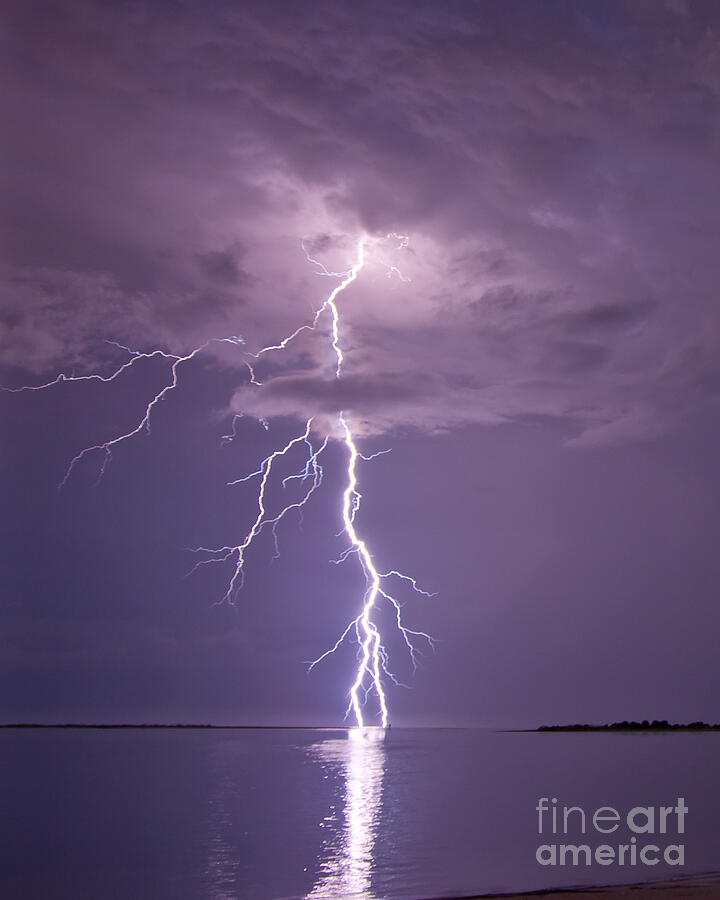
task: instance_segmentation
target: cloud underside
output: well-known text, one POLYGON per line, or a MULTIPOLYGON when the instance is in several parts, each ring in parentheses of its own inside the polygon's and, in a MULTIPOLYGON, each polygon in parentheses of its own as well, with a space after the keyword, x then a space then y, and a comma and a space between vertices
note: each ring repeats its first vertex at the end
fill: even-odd
POLYGON ((336 379, 302 376, 279 377, 260 387, 248 385, 235 392, 232 402, 233 412, 267 420, 277 416, 290 417, 303 421, 313 418, 315 430, 334 436, 340 436, 339 419, 341 415, 352 423, 357 434, 378 435, 409 428, 432 432, 448 429, 456 425, 477 422, 493 424, 503 420, 489 408, 483 408, 481 399, 470 392, 448 392, 442 384, 431 378, 373 377, 364 376, 336 379))
POLYGON ((379 243, 357 283, 341 298, 341 339, 348 365, 343 378, 335 381, 326 325, 266 367, 262 388, 245 384, 242 351, 237 354, 238 387, 231 406, 248 414, 332 417, 347 410, 372 434, 407 426, 430 432, 470 422, 497 423, 548 415, 570 422, 575 447, 652 438, 716 397, 720 372, 720 314, 717 302, 716 254, 719 232, 717 5, 699 2, 578 4, 562 9, 540 3, 419 5, 293 4, 113 5, 77 0, 28 13, 18 4, 14 18, 28 58, 3 61, 8 150, 3 184, 7 217, 0 313, 0 360, 16 379, 48 376, 58 369, 112 365, 102 340, 186 350, 209 338, 242 334, 248 355, 307 322, 335 283, 304 257, 299 240, 333 272, 351 265, 358 234, 406 233, 410 244, 379 243))

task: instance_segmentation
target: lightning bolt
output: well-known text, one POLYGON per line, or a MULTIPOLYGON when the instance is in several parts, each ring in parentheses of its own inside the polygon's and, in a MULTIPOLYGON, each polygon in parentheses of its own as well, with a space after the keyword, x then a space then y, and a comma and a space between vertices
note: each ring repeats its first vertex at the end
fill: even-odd
MULTIPOLYGON (((350 544, 337 562, 343 562, 352 555, 357 555, 366 583, 361 613, 351 621, 336 643, 308 666, 310 670, 338 649, 354 631, 359 646, 358 663, 355 678, 349 692, 349 703, 346 715, 353 711, 358 728, 364 726, 363 706, 370 692, 376 693, 382 728, 388 727, 389 719, 388 703, 383 683, 384 675, 395 684, 399 683, 388 667, 388 657, 375 616, 378 599, 383 598, 394 608, 396 625, 409 651, 413 670, 417 667, 419 652, 416 641, 423 641, 434 650, 434 641, 430 635, 407 628, 402 621, 402 605, 383 585, 391 575, 408 582, 415 591, 426 596, 433 596, 418 587, 415 580, 394 570, 383 574, 378 571, 366 542, 360 538, 355 527, 355 519, 362 497, 358 489, 357 458, 370 459, 361 455, 357 448, 348 416, 341 411, 338 420, 348 454, 347 477, 342 506, 343 531, 350 544)), ((331 343, 336 358, 335 377, 340 379, 344 358, 340 342, 340 316, 336 300, 358 277, 365 264, 367 237, 363 236, 358 243, 355 262, 347 272, 331 272, 308 252, 303 241, 302 246, 308 261, 318 267, 319 273, 325 276, 342 278, 341 282, 332 290, 316 313, 312 322, 299 328, 280 342, 262 349, 256 355, 256 359, 270 351, 283 349, 304 330, 315 330, 323 314, 329 311, 331 343)), ((390 277, 396 272, 403 281, 408 281, 396 267, 384 264, 390 277)), ((399 239, 401 248, 407 246, 407 237, 394 234, 387 236, 399 239)), ((238 567, 242 567, 243 545, 237 549, 238 567)), ((315 480, 300 506, 308 499, 317 485, 315 480)), ((292 507, 288 506, 280 514, 280 518, 292 507)), ((265 486, 263 482, 260 493, 262 499, 265 486)), ((311 456, 315 465, 318 457, 311 456)))
MULTIPOLYGON (((405 687, 392 672, 379 623, 380 603, 388 603, 393 613, 394 625, 407 648, 412 669, 416 670, 423 648, 435 650, 435 642, 429 634, 408 628, 404 623, 401 603, 387 585, 393 578, 425 597, 436 596, 420 588, 414 578, 395 570, 380 573, 366 541, 358 533, 355 522, 362 501, 357 470, 358 460, 368 461, 390 451, 386 449, 365 457, 358 449, 349 413, 342 411, 337 415, 337 435, 325 435, 321 440, 314 432, 314 418, 307 419, 303 430, 261 461, 257 470, 227 483, 232 486, 258 481, 255 521, 235 546, 189 548, 193 553, 202 555, 189 574, 210 563, 231 563, 231 572, 222 601, 234 603, 244 583, 247 553, 265 530, 272 532, 275 559, 279 556, 278 526, 292 513, 301 514, 324 479, 321 459, 333 436, 344 448, 347 455, 346 479, 341 502, 342 531, 347 544, 335 565, 356 557, 365 580, 359 611, 332 646, 307 665, 309 672, 351 640, 357 643, 357 668, 349 691, 346 718, 353 712, 358 728, 365 727, 364 709, 371 694, 375 695, 382 728, 390 724, 386 683, 405 687), (301 487, 300 497, 282 506, 279 511, 269 512, 268 492, 279 463, 297 454, 298 449, 305 455, 298 471, 281 479, 283 489, 296 480, 301 487)), ((183 356, 158 349, 143 353, 113 341, 106 341, 131 357, 110 374, 61 375, 44 384, 4 390, 13 392, 45 390, 64 382, 87 381, 113 382, 142 360, 160 360, 170 363, 166 382, 148 403, 133 427, 109 439, 84 448, 73 457, 59 486, 64 488, 77 465, 92 453, 102 454, 98 478, 104 476, 114 448, 145 430, 149 434, 152 415, 158 404, 179 385, 179 369, 214 344, 246 345, 241 335, 209 339, 183 356)), ((266 354, 285 350, 301 333, 316 332, 323 319, 329 318, 328 337, 335 357, 334 376, 340 380, 345 359, 341 343, 341 319, 337 300, 357 279, 365 265, 368 249, 376 248, 378 240, 363 234, 357 244, 354 264, 344 272, 333 272, 309 253, 304 240, 300 243, 306 258, 320 276, 340 279, 308 321, 280 340, 243 357, 252 385, 260 386, 255 369, 266 354)), ((378 254, 374 258, 386 269, 389 278, 396 274, 404 283, 410 280, 378 254)), ((233 416, 230 432, 222 437, 223 445, 235 439, 239 413, 233 416)), ((397 240, 399 249, 408 246, 408 237, 392 233, 386 237, 397 240)), ((269 423, 260 418, 266 431, 269 423)))
POLYGON ((99 475, 99 479, 104 475, 108 464, 112 459, 112 449, 144 430, 149 434, 152 413, 163 398, 178 386, 178 371, 181 365, 190 361, 214 343, 243 344, 244 340, 239 336, 233 336, 208 340, 185 355, 172 354, 159 349, 148 352, 133 350, 113 341, 105 342, 131 354, 131 359, 117 368, 112 374, 105 376, 94 373, 81 376, 60 374, 50 382, 35 386, 24 386, 17 388, 2 388, 4 392, 15 393, 44 390, 65 382, 75 382, 98 381, 105 383, 112 382, 140 361, 158 358, 171 361, 168 381, 148 403, 141 417, 129 430, 106 441, 84 448, 73 457, 58 487, 62 488, 66 485, 76 465, 83 459, 94 451, 101 451, 103 455, 99 475))

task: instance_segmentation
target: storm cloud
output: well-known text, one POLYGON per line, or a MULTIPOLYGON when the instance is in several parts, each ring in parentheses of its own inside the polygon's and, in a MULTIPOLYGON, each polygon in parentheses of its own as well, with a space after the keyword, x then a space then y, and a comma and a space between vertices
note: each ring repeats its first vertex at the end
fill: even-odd
MULTIPOLYGON (((348 391, 374 431, 404 423, 427 431, 467 421, 506 421, 537 412, 568 420, 577 440, 586 432, 634 439, 638 417, 654 432, 671 428, 697 396, 688 381, 668 376, 681 347, 699 341, 716 357, 718 324, 715 248, 718 238, 717 108, 720 85, 715 41, 720 21, 713 3, 586 3, 416 4, 409 10, 371 4, 240 4, 104 4, 87 1, 16 5, 11 17, 18 39, 4 61, 7 210, 1 360, 38 374, 103 358, 97 335, 148 347, 188 348, 212 336, 243 334, 249 353, 307 321, 329 286, 304 259, 299 238, 312 238, 338 268, 349 266, 358 234, 406 233, 410 245, 390 256, 410 282, 399 282, 370 260, 367 279, 343 297, 343 339, 348 349, 348 391), (392 384, 419 385, 431 381, 430 401, 419 408, 416 390, 393 391, 392 384), (673 382, 671 403, 658 387, 658 374, 673 382)), ((272 414, 290 381, 252 397, 238 375, 239 394, 249 411, 272 414)), ((307 349, 319 381, 303 381, 302 397, 319 399, 326 384, 319 341, 307 349)), ((709 384, 716 381, 715 363, 707 361, 709 384)))

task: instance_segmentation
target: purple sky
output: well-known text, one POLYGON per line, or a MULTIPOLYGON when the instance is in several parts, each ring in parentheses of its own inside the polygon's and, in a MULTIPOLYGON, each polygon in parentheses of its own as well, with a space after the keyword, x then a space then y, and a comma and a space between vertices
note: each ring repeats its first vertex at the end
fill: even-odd
POLYGON ((345 376, 336 383, 326 340, 306 338, 266 363, 264 388, 249 386, 242 348, 209 352, 189 366, 145 433, 120 448, 97 487, 98 457, 84 460, 61 493, 55 489, 74 453, 133 425, 167 369, 147 362, 112 385, 63 384, 42 393, 0 394, 3 503, 0 570, 0 719, 336 723, 354 670, 352 648, 306 677, 303 664, 331 644, 355 611, 362 585, 356 567, 336 568, 342 451, 331 446, 323 491, 314 498, 301 532, 294 520, 281 528, 281 560, 264 539, 248 559, 247 584, 235 608, 218 605, 227 572, 217 566, 184 578, 194 560, 185 547, 236 542, 253 520, 252 486, 227 487, 313 415, 349 411, 368 451, 394 449, 360 469, 364 498, 357 524, 382 567, 412 572, 437 598, 408 598, 407 621, 439 639, 407 691, 395 688, 389 697, 395 723, 510 725, 631 718, 716 719, 720 504, 718 244, 720 240, 720 8, 711 0, 612 2, 281 3, 91 2, 10 3, 10 31, 3 44, 2 281, 0 299, 0 384, 39 384, 62 372, 111 371, 127 358, 104 339, 143 349, 188 350, 210 337, 242 334, 250 351, 277 340, 310 318, 331 284, 306 262, 299 240, 332 269, 348 267, 359 235, 407 234, 408 247, 382 241, 358 280, 341 298, 345 376), (231 446, 220 447, 233 410, 247 413, 231 446), (386 276, 392 264, 409 280, 386 276))

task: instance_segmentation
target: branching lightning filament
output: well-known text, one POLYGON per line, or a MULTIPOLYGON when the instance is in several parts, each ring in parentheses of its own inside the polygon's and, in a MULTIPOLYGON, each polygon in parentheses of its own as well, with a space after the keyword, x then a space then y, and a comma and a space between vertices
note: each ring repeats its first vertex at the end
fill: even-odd
MULTIPOLYGON (((424 596, 434 596, 420 589, 414 579, 396 570, 379 571, 366 541, 355 528, 362 498, 358 485, 358 460, 365 461, 390 451, 384 450, 366 457, 359 452, 353 431, 351 414, 343 410, 337 414, 337 433, 318 436, 313 416, 307 419, 301 432, 263 460, 256 471, 229 482, 229 486, 257 482, 255 519, 239 543, 216 548, 196 547, 191 551, 201 556, 190 572, 210 563, 225 563, 232 567, 222 600, 233 604, 244 584, 246 557, 258 537, 267 530, 272 534, 275 559, 279 556, 278 526, 294 511, 300 515, 324 480, 321 459, 333 439, 346 452, 347 468, 340 512, 346 546, 335 564, 357 559, 365 581, 358 612, 333 645, 309 664, 309 672, 348 641, 357 642, 357 667, 348 695, 346 717, 352 713, 359 728, 365 725, 364 711, 370 695, 374 695, 382 728, 389 724, 386 684, 402 685, 390 668, 389 657, 380 629, 380 605, 387 604, 392 613, 392 621, 406 647, 413 671, 424 649, 434 650, 434 640, 427 633, 410 629, 403 623, 402 604, 388 586, 394 582, 424 596), (276 512, 269 512, 268 491, 277 479, 285 489, 291 481, 300 485, 300 496, 276 512), (279 480, 276 467, 302 450, 304 461, 298 471, 279 480)), ((302 248, 309 263, 316 267, 317 275, 339 279, 309 323, 303 324, 286 337, 251 354, 245 348, 245 340, 238 335, 208 340, 183 356, 157 349, 145 353, 112 341, 106 342, 129 354, 130 358, 109 375, 59 375, 54 380, 41 385, 9 389, 16 391, 44 390, 67 381, 114 381, 141 360, 163 360, 169 363, 168 378, 160 390, 151 398, 135 425, 120 434, 80 450, 71 460, 60 486, 65 486, 78 463, 94 453, 100 454, 99 478, 106 472, 114 448, 145 430, 149 434, 152 415, 159 402, 178 386, 180 368, 214 344, 233 344, 240 348, 253 385, 261 386, 256 374, 257 365, 267 353, 282 351, 302 333, 318 331, 323 319, 327 321, 328 340, 334 354, 334 377, 340 380, 345 360, 342 347, 342 324, 337 300, 356 280, 365 266, 367 252, 377 248, 378 240, 364 235, 357 244, 355 263, 345 272, 332 272, 310 254, 303 241, 302 248)), ((387 264, 378 253, 373 258, 385 268, 389 277, 396 275, 404 282, 409 281, 396 266, 387 264)), ((237 424, 242 414, 234 414, 230 433, 223 436, 222 443, 229 443, 237 436, 237 424)), ((407 247, 407 237, 394 234, 386 236, 397 241, 398 248, 407 247)), ((266 419, 259 420, 267 430, 266 419)))

